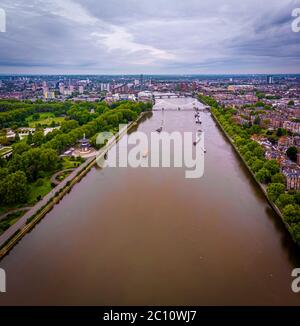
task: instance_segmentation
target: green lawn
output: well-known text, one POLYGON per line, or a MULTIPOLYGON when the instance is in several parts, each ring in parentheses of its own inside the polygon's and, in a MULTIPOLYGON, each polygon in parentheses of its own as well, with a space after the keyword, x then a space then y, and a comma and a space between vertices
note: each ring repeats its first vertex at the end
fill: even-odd
POLYGON ((53 121, 57 124, 59 124, 65 120, 65 118, 63 117, 54 117, 56 116, 52 113, 49 112, 39 113, 40 119, 36 120, 33 120, 33 115, 29 116, 26 120, 29 124, 30 129, 31 128, 36 128, 34 127, 38 124, 50 126, 53 121))
POLYGON ((30 205, 35 203, 39 200, 36 199, 40 196, 43 197, 47 194, 52 190, 50 178, 42 178, 44 179, 40 179, 33 183, 29 185, 29 191, 28 204, 30 204, 30 205))
POLYGON ((72 160, 68 157, 64 157, 62 163, 62 170, 70 169, 75 168, 82 164, 83 160, 82 161, 72 160))

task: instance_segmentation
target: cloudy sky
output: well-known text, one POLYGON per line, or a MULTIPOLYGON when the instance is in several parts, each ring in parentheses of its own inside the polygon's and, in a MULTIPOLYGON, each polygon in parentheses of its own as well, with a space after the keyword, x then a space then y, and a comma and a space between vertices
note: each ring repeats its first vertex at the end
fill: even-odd
POLYGON ((121 0, 0 0, 0 8, 5 9, 7 22, 6 33, 0 33, 0 73, 49 73, 53 74, 76 73, 108 74, 145 73, 189 74, 240 73, 300 73, 300 33, 293 33, 291 27, 293 19, 292 10, 300 6, 300 0, 121 0))

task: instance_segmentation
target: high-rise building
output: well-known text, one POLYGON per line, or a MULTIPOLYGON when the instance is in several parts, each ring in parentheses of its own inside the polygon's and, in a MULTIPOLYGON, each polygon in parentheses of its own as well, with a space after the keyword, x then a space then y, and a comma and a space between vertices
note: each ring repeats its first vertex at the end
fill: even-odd
POLYGON ((140 76, 140 90, 143 90, 144 84, 144 77, 142 73, 140 76))
POLYGON ((273 84, 274 82, 274 80, 273 76, 268 76, 267 79, 268 84, 273 84))
POLYGON ((43 94, 45 98, 48 98, 48 94, 49 90, 47 86, 46 87, 44 83, 43 86, 43 94))
POLYGON ((59 89, 60 94, 64 95, 65 89, 64 85, 65 84, 61 83, 60 82, 59 89))

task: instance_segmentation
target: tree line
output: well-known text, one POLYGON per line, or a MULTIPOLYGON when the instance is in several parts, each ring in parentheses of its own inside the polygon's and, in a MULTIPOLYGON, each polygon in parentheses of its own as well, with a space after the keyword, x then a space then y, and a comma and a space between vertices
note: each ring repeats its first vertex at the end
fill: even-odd
POLYGON ((233 118, 236 111, 235 109, 220 107, 217 103, 212 108, 212 112, 216 118, 233 141, 236 147, 259 182, 267 186, 267 193, 270 200, 281 210, 283 217, 294 240, 300 244, 300 192, 292 190, 293 191, 286 191, 286 178, 280 171, 280 166, 276 160, 266 160, 264 154, 264 150, 261 145, 256 142, 251 140, 251 135, 260 133, 263 131, 260 127, 253 125, 245 125, 241 126, 236 123, 233 118))
POLYGON ((81 111, 85 112, 91 108, 90 103, 86 104, 79 104, 63 106, 57 105, 58 110, 63 107, 65 109, 72 110, 72 114, 78 111, 78 113, 74 115, 72 120, 65 120, 62 124, 60 130, 56 130, 44 136, 43 130, 37 128, 34 134, 29 134, 26 142, 22 141, 17 141, 13 146, 13 154, 11 158, 7 160, 0 160, 0 205, 11 206, 27 203, 29 191, 29 185, 39 179, 47 176, 51 176, 55 171, 61 169, 61 160, 59 156, 66 149, 74 145, 82 138, 85 133, 87 137, 92 137, 91 141, 96 147, 96 137, 98 132, 105 131, 116 131, 120 124, 136 120, 141 112, 151 110, 152 103, 144 103, 120 102, 110 107, 106 104, 96 105, 91 104, 95 111, 87 123, 83 124, 79 113, 81 111))

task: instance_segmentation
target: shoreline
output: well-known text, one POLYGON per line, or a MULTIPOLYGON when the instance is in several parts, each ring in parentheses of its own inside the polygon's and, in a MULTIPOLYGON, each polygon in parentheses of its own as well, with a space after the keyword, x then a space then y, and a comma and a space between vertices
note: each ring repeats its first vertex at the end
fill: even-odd
MULTIPOLYGON (((70 178, 63 187, 57 186, 49 193, 44 197, 51 195, 46 204, 37 209, 37 211, 32 216, 26 217, 26 222, 15 231, 9 229, 0 236, 0 240, 6 236, 7 239, 3 240, 0 244, 0 261, 10 252, 17 243, 41 221, 52 209, 52 208, 62 200, 64 196, 72 190, 73 186, 77 184, 94 166, 98 159, 102 158, 111 148, 114 145, 130 130, 135 126, 137 126, 141 119, 151 111, 142 112, 136 120, 131 122, 123 129, 115 134, 111 140, 101 149, 97 152, 95 156, 89 159, 79 166, 79 170, 74 176, 70 175, 70 178)), ((38 206, 40 202, 35 205, 38 206)))
POLYGON ((264 186, 256 179, 255 175, 246 162, 240 153, 238 149, 231 138, 224 129, 212 111, 211 110, 212 117, 213 119, 216 123, 219 129, 220 129, 232 146, 235 152, 244 164, 248 171, 251 175, 253 179, 265 197, 268 203, 272 209, 281 220, 285 227, 289 233, 294 244, 298 245, 298 244, 293 238, 290 232, 288 224, 285 222, 282 214, 280 210, 275 204, 275 203, 271 201, 264 186))

